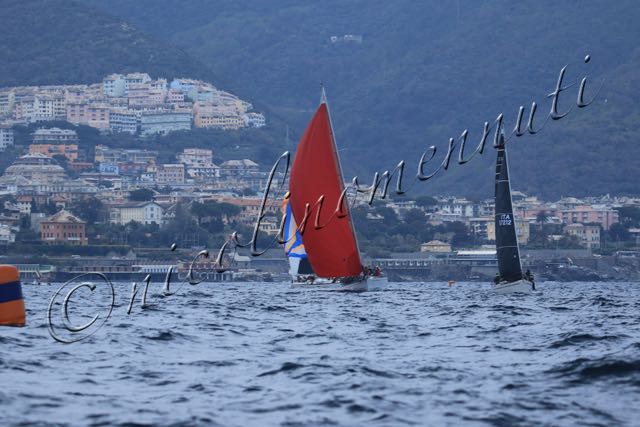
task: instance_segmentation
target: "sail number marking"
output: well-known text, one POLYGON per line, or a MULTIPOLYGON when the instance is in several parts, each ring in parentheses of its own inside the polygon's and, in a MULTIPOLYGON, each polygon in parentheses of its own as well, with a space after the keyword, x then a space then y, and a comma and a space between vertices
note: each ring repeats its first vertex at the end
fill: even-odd
POLYGON ((512 220, 510 215, 508 214, 501 214, 499 217, 498 224, 501 226, 508 226, 512 224, 512 220))

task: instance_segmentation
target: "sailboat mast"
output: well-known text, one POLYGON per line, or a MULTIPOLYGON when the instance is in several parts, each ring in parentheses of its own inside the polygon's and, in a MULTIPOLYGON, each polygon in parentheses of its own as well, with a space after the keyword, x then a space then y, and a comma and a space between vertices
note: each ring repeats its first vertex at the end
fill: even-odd
MULTIPOLYGON (((341 191, 344 191, 344 180, 340 158, 337 151, 337 144, 333 127, 329 105, 327 99, 325 89, 323 84, 321 87, 321 97, 320 104, 324 103, 326 105, 329 124, 330 129, 331 133, 332 147, 335 160, 337 165, 339 181, 341 187, 341 191)), ((358 239, 353 222, 350 214, 347 217, 355 242, 358 255, 361 260, 361 251, 360 251, 358 239)), ((347 205, 346 209, 350 211, 348 204, 348 197, 344 197, 344 201, 347 205)))

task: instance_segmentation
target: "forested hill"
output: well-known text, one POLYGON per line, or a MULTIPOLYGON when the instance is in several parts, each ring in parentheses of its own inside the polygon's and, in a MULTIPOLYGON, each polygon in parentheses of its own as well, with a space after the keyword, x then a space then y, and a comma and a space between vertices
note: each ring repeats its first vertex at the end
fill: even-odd
MULTIPOLYGON (((598 100, 588 108, 573 111, 566 119, 548 124, 541 134, 516 139, 510 150, 514 188, 547 197, 565 194, 637 193, 640 177, 639 110, 640 25, 640 10, 636 0, 540 1, 514 2, 506 0, 479 2, 472 0, 444 1, 328 0, 321 2, 238 0, 210 1, 200 0, 82 0, 178 46, 209 66, 222 86, 250 99, 259 99, 288 119, 300 134, 318 102, 318 83, 327 85, 337 137, 346 174, 367 174, 382 168, 390 168, 403 158, 414 167, 423 151, 433 143, 445 151, 447 140, 469 127, 474 146, 484 123, 503 111, 511 128, 519 105, 528 106, 534 100, 541 104, 541 116, 549 109, 545 96, 553 90, 559 69, 569 62, 568 83, 588 74, 593 89, 597 79, 607 79, 598 100), (593 57, 589 65, 581 62, 587 52, 593 57), (344 40, 347 34, 363 37, 344 40)), ((454 164, 449 171, 417 187, 425 193, 443 192, 491 195, 494 152, 488 149, 484 155, 461 167, 454 164)), ((566 109, 576 96, 572 90, 560 107, 566 109)))
POLYGON ((211 70, 191 57, 186 52, 163 41, 158 41, 125 20, 110 16, 88 5, 68 0, 3 0, 0 9, 0 20, 2 27, 0 34, 0 87, 22 85, 74 83, 91 83, 101 81, 103 76, 115 72, 145 71, 155 76, 184 76, 214 80, 211 70))

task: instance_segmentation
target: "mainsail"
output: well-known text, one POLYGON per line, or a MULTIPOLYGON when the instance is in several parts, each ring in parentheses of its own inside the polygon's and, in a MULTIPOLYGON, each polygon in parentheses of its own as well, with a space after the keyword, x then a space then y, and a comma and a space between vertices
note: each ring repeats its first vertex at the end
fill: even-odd
POLYGON ((501 135, 500 144, 497 148, 497 152, 495 186, 495 225, 496 247, 500 280, 510 282, 520 280, 523 276, 516 233, 515 222, 513 211, 507 159, 506 146, 503 135, 501 135))
POLYGON ((348 277, 361 275, 363 269, 348 207, 345 199, 341 215, 337 216, 335 212, 344 189, 344 185, 326 101, 324 97, 314 116, 304 133, 297 148, 291 171, 290 182, 290 203, 294 217, 299 224, 305 218, 306 206, 310 206, 311 210, 302 234, 302 238, 313 272, 320 277, 348 277), (319 224, 325 226, 316 230, 315 223, 318 207, 316 203, 321 196, 325 196, 321 212, 319 224))

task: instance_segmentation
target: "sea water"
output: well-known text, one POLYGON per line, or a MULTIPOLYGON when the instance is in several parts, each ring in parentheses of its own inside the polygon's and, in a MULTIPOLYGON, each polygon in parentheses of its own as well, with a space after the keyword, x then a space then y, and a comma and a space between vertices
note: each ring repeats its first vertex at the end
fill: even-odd
MULTIPOLYGON (((239 426, 402 426, 484 426, 640 425, 640 283, 540 283, 538 293, 530 295, 495 295, 485 283, 391 283, 384 291, 356 294, 293 289, 286 283, 202 283, 196 286, 185 285, 173 297, 159 297, 161 285, 150 285, 146 309, 139 308, 140 293, 127 315, 132 284, 115 284, 115 308, 104 326, 87 339, 69 345, 56 342, 48 332, 47 307, 59 285, 23 286, 29 324, 24 328, 0 328, 0 425, 76 426, 179 426, 202 425, 239 426)), ((77 326, 94 316, 99 291, 80 290, 72 298, 69 321, 77 326)), ((53 304, 53 322, 59 322, 59 304, 53 304)))

